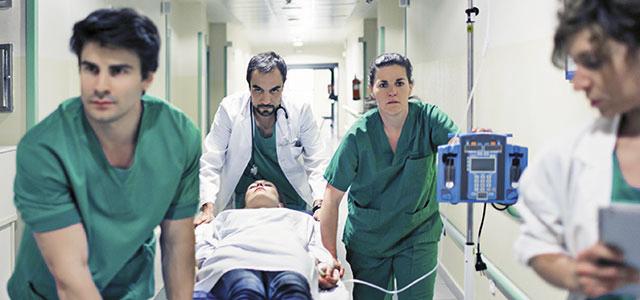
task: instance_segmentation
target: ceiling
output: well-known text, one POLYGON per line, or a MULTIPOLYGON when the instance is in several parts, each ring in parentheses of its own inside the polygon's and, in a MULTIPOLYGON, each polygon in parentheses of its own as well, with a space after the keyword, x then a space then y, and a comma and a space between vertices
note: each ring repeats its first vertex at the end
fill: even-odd
POLYGON ((306 45, 315 44, 343 44, 347 34, 346 25, 351 21, 376 17, 376 0, 259 0, 206 0, 207 6, 207 15, 210 22, 220 22, 241 24, 246 31, 247 37, 252 46, 292 44, 295 40, 306 45))

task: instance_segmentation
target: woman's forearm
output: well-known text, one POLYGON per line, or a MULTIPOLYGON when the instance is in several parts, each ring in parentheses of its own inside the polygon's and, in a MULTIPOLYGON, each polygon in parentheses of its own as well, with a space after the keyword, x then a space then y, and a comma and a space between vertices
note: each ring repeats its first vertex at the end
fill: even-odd
POLYGON ((325 193, 324 198, 320 212, 319 217, 321 230, 322 242, 325 248, 335 257, 337 257, 336 245, 339 207, 340 201, 345 193, 328 184, 325 193))
POLYGON ((536 256, 531 259, 530 262, 531 267, 544 279, 549 283, 557 287, 573 291, 578 289, 577 277, 575 275, 576 264, 574 259, 564 254, 556 253, 551 254, 545 254, 536 256))

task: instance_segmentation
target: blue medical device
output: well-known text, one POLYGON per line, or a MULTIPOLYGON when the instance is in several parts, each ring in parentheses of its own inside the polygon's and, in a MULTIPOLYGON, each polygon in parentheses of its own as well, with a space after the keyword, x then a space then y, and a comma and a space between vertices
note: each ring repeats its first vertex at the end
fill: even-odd
POLYGON ((462 134, 458 135, 459 143, 455 144, 439 146, 437 156, 438 167, 437 172, 437 201, 442 202, 456 203, 463 202, 495 203, 508 205, 516 203, 518 196, 518 183, 521 175, 527 165, 528 159, 528 148, 509 144, 506 139, 512 135, 480 132, 462 134))

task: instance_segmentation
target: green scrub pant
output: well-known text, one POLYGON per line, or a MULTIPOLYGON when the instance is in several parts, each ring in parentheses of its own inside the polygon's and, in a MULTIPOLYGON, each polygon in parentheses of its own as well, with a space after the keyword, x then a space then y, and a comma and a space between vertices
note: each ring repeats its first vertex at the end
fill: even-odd
MULTIPOLYGON (((354 278, 368 282, 389 290, 393 290, 393 278, 396 278, 397 284, 397 289, 403 288, 435 267, 437 263, 438 242, 426 242, 424 243, 419 243, 401 251, 393 256, 384 258, 367 256, 347 249, 347 260, 350 264, 352 269, 354 278)), ((398 300, 404 300, 413 299, 418 300, 433 299, 434 295, 434 288, 436 276, 436 271, 429 276, 414 285, 410 288, 398 294, 398 300)), ((365 285, 359 284, 354 284, 353 293, 353 300, 391 299, 391 295, 365 285)))

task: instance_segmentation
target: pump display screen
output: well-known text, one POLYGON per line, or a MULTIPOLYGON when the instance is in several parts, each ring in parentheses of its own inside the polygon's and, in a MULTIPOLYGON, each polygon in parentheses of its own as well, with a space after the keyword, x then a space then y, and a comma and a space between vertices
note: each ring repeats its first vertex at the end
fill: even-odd
POLYGON ((477 171, 494 172, 495 170, 495 158, 472 158, 471 161, 471 171, 477 171))

